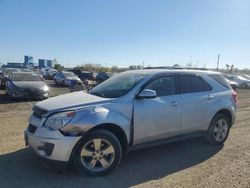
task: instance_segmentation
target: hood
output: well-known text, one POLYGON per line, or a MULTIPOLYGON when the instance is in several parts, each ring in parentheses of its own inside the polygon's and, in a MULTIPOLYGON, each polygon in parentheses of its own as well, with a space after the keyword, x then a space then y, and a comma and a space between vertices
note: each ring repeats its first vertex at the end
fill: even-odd
POLYGON ((75 92, 61 95, 54 97, 48 99, 37 103, 35 106, 42 109, 49 111, 60 110, 71 108, 75 108, 80 107, 87 105, 93 104, 106 102, 111 100, 112 99, 98 97, 98 96, 91 95, 86 93, 82 91, 78 91, 80 92, 75 92))
POLYGON ((46 86, 46 83, 42 81, 13 81, 13 84, 17 86, 18 87, 25 89, 40 89, 45 86, 46 86))

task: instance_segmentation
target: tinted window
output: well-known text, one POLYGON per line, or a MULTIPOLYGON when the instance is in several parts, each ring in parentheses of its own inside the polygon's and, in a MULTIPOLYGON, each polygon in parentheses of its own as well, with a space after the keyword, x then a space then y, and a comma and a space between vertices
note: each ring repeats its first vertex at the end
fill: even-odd
POLYGON ((173 76, 163 76, 165 77, 158 78, 154 80, 147 85, 145 89, 150 89, 156 91, 157 96, 163 96, 174 95, 176 92, 175 81, 175 77, 173 76))
POLYGON ((210 85, 203 80, 203 79, 198 76, 190 75, 180 75, 179 77, 180 83, 180 87, 181 93, 192 93, 199 92, 208 91, 212 89, 210 85))
POLYGON ((209 75, 210 77, 220 84, 229 89, 231 88, 231 87, 228 82, 224 79, 222 75, 209 75))

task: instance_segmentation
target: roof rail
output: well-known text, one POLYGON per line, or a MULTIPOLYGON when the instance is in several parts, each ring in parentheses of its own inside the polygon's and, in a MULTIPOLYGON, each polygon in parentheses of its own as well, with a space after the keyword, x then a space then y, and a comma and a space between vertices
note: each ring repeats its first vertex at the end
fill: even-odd
POLYGON ((199 68, 193 67, 189 67, 175 66, 160 66, 156 67, 146 67, 143 69, 181 69, 196 70, 208 70, 210 69, 204 68, 199 68))

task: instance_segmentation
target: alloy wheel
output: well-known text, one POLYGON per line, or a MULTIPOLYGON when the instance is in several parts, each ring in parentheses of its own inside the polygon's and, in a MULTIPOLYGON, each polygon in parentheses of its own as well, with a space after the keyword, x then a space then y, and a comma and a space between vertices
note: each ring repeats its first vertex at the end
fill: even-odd
POLYGON ((219 142, 223 141, 227 136, 228 132, 228 125, 227 121, 223 119, 219 119, 216 123, 213 130, 213 136, 216 141, 219 142))
POLYGON ((113 162, 115 158, 115 151, 113 145, 108 141, 102 138, 95 138, 86 143, 83 147, 80 154, 82 163, 85 167, 86 168, 92 171, 102 171, 108 168, 113 162))

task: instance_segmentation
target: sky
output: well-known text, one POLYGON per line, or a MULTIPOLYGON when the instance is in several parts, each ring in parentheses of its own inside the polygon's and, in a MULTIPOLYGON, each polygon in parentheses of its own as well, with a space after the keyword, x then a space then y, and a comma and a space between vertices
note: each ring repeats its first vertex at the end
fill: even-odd
POLYGON ((189 62, 198 67, 216 67, 217 57, 220 53, 220 68, 224 68, 226 64, 232 64, 240 68, 250 68, 250 0, 122 0, 6 0, 0 0, 0 62, 23 62, 23 55, 30 55, 34 57, 35 64, 39 58, 50 59, 56 58, 58 62, 68 67, 90 63, 106 66, 116 65, 122 67, 133 65, 158 66, 167 66, 177 64, 184 66, 189 62))

